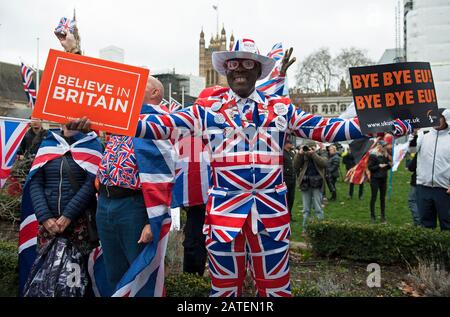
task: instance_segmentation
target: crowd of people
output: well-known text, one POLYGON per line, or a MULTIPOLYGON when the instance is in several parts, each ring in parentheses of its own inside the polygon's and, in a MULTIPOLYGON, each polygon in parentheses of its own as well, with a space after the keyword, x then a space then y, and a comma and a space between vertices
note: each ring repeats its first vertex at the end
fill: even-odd
MULTIPOLYGON (((328 123, 338 131, 333 136, 325 137, 311 131, 323 129, 318 123, 328 119, 308 114, 294 107, 289 99, 275 95, 268 95, 255 89, 256 81, 267 76, 274 67, 274 60, 260 54, 252 40, 238 40, 231 51, 215 52, 212 60, 215 70, 226 77, 230 88, 222 89, 215 98, 199 98, 193 106, 171 114, 156 114, 147 110, 158 107, 165 92, 162 85, 154 76, 148 79, 142 110, 143 117, 138 123, 136 137, 112 135, 102 144, 94 132, 90 132, 90 123, 87 118, 71 121, 58 132, 52 131, 42 135, 40 148, 37 141, 40 130, 33 128, 24 143, 30 152, 40 152, 50 141, 58 142, 71 150, 46 160, 28 179, 33 206, 40 226, 39 237, 39 250, 44 249, 47 238, 62 235, 75 244, 84 246, 81 253, 86 262, 89 251, 93 248, 89 227, 91 220, 86 210, 94 206, 98 238, 102 247, 107 280, 113 290, 148 243, 152 242, 155 233, 149 223, 148 204, 143 195, 141 166, 148 158, 135 148, 144 149, 147 141, 168 142, 167 137, 177 128, 189 130, 199 127, 207 136, 211 151, 211 183, 207 205, 187 207, 184 248, 184 271, 203 275, 207 259, 210 268, 212 296, 241 296, 248 265, 250 265, 258 296, 290 296, 289 249, 290 215, 296 212, 294 204, 296 190, 301 190, 303 205, 303 228, 307 227, 312 209, 320 220, 325 217, 324 200, 334 202, 339 198, 336 185, 340 175, 341 154, 338 149, 340 141, 362 138, 357 120, 336 118, 328 123), (90 162, 98 162, 93 168, 77 158, 72 148, 89 145, 90 162), (294 150, 294 137, 306 139, 305 144, 294 150), (263 142, 270 143, 263 154, 272 160, 265 161, 261 152, 263 142), (235 137, 236 147, 228 146, 229 139, 235 137), (268 268, 257 265, 264 260, 268 268), (263 136, 256 132, 261 128, 265 131, 263 136), (220 268, 227 266, 227 273, 220 268), (331 195, 326 198, 327 188, 331 195)), ((434 228, 438 216, 442 230, 450 229, 449 200, 450 187, 449 148, 441 144, 450 141, 449 129, 445 120, 441 120, 441 126, 420 138, 411 140, 411 146, 416 148, 416 180, 410 193, 410 203, 416 202, 417 224, 434 228)), ((371 192, 370 211, 371 219, 375 222, 375 202, 380 191, 381 221, 386 221, 385 202, 387 172, 392 166, 392 154, 384 141, 379 141, 371 151, 368 162, 371 192)), ((69 34, 57 36, 65 51, 82 54, 74 38, 69 34)), ((402 136, 411 132, 411 126, 406 121, 396 120, 393 127, 394 136, 402 136)), ((350 168, 356 164, 349 152, 344 157, 346 167, 350 168)), ((288 52, 284 66, 293 63, 288 52)), ((353 184, 349 184, 349 198, 353 197, 353 184)), ((359 199, 363 194, 363 184, 359 188, 359 199)), ((448 120, 448 111, 440 113, 448 120)), ((28 293, 35 295, 31 290, 28 282, 28 293)))

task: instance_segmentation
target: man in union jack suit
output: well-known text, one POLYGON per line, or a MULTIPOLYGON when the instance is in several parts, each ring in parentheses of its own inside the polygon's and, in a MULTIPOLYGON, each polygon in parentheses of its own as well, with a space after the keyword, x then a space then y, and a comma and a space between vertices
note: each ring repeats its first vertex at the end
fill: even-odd
MULTIPOLYGON (((290 219, 286 201, 286 186, 283 179, 283 147, 288 134, 323 142, 333 142, 362 138, 358 119, 325 118, 307 113, 294 106, 289 98, 265 94, 255 88, 256 81, 266 77, 273 68, 275 62, 272 58, 261 55, 253 41, 248 39, 237 40, 231 51, 214 52, 212 58, 214 69, 226 77, 230 87, 220 94, 197 100, 196 105, 168 115, 148 115, 138 123, 137 137, 162 139, 169 138, 176 130, 187 130, 201 135, 209 147, 213 184, 209 191, 204 231, 207 236, 206 241, 212 285, 211 296, 240 296, 248 264, 259 296, 290 296, 289 253, 290 219)), ((412 130, 408 123, 396 119, 393 126, 395 135, 404 135, 412 130)))

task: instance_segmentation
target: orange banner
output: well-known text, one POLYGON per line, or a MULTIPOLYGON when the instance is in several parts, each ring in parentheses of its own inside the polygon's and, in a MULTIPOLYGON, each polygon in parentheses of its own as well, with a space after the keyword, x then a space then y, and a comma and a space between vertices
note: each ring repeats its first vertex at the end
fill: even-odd
POLYGON ((50 50, 33 113, 32 117, 63 123, 85 116, 91 120, 92 129, 101 130, 116 134, 134 136, 150 70, 133 66, 54 50, 50 50))

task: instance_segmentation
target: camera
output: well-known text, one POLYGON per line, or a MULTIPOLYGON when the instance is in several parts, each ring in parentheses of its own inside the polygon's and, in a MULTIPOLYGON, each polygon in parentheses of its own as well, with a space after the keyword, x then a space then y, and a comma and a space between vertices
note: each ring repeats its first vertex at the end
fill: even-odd
POLYGON ((303 151, 306 152, 310 150, 311 149, 307 146, 305 144, 302 148, 303 151))

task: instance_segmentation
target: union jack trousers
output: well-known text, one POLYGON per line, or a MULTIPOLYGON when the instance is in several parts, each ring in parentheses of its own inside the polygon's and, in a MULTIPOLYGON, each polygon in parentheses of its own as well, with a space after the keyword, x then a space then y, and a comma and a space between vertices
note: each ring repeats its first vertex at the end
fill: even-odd
MULTIPOLYGON (((288 134, 323 142, 334 142, 362 138, 357 118, 348 119, 328 118, 306 113, 292 104, 289 98, 266 94, 256 89, 252 95, 253 109, 253 119, 251 123, 241 120, 237 103, 239 98, 229 89, 224 89, 221 94, 198 99, 194 106, 166 115, 145 115, 138 123, 136 137, 156 139, 167 139, 181 130, 202 137, 207 145, 212 176, 212 185, 209 190, 204 229, 208 240, 223 244, 242 244, 242 238, 236 239, 243 234, 246 241, 256 239, 263 250, 271 253, 279 247, 276 243, 263 243, 269 239, 279 242, 288 241, 290 234, 290 218, 286 202, 286 187, 283 177, 283 147, 288 134), (255 237, 245 234, 249 229, 255 237)), ((233 292, 216 291, 218 295, 239 294, 239 287, 233 292)), ((273 295, 272 291, 268 292, 260 290, 259 295, 273 295)), ((283 294, 290 294, 288 284, 283 294)), ((214 278, 219 281, 220 272, 214 278)), ((189 150, 202 151, 194 148, 189 150)), ((211 255, 210 260, 216 258, 211 255)))
POLYGON ((209 237, 206 240, 206 245, 208 252, 208 260, 212 286, 210 295, 213 297, 231 297, 242 296, 242 290, 247 270, 249 266, 256 290, 257 296, 264 297, 291 297, 289 265, 289 239, 278 241, 274 240, 265 232, 255 235, 251 229, 251 213, 245 222, 241 231, 234 240, 228 243, 222 243, 209 237))

